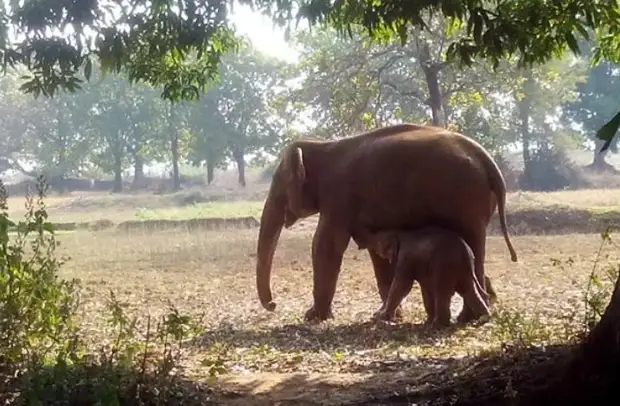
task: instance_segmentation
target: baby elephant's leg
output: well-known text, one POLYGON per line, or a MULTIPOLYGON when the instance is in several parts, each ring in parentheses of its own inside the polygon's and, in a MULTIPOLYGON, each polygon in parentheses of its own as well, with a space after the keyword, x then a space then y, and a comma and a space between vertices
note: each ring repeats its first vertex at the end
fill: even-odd
POLYGON ((413 270, 404 263, 397 262, 395 273, 387 298, 383 307, 378 314, 377 318, 390 321, 394 319, 397 311, 400 307, 402 300, 411 292, 415 279, 412 273, 413 270))
POLYGON ((450 307, 451 299, 454 294, 454 287, 449 278, 442 278, 442 271, 435 269, 432 273, 434 281, 433 285, 434 307, 434 318, 432 324, 435 327, 448 327, 451 323, 451 314, 450 307))
POLYGON ((427 320, 426 318, 425 324, 432 324, 434 320, 435 316, 435 301, 433 289, 429 286, 428 281, 420 280, 420 288, 424 306, 427 316, 427 320))
POLYGON ((491 281, 489 277, 485 275, 485 289, 489 296, 489 299, 491 304, 495 304, 497 301, 497 295, 494 289, 491 284, 491 281))
POLYGON ((467 306, 471 311, 466 315, 470 317, 462 317, 463 313, 459 314, 457 318, 457 322, 462 323, 466 323, 486 316, 490 316, 490 311, 488 306, 482 296, 480 291, 481 287, 477 282, 474 275, 470 273, 470 277, 460 283, 457 290, 463 299, 463 306, 467 306))

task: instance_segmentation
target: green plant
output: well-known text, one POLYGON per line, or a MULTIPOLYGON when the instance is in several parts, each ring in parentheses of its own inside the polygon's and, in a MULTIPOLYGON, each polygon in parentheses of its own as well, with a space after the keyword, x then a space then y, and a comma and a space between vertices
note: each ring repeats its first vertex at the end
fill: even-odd
POLYGON ((68 361, 67 358, 78 351, 79 342, 74 318, 79 304, 78 280, 67 281, 58 279, 57 272, 65 259, 56 259, 55 252, 58 245, 54 235, 51 223, 47 221, 47 214, 44 202, 45 191, 47 187, 43 177, 39 177, 37 183, 37 195, 36 202, 31 193, 27 193, 25 218, 16 225, 8 217, 7 193, 4 184, 0 183, 0 369, 6 373, 14 375, 53 362, 68 361), (17 226, 17 236, 13 242, 9 237, 9 228, 17 226))
POLYGON ((615 282, 618 278, 618 267, 606 267, 601 275, 597 274, 596 270, 599 263, 603 247, 607 244, 613 244, 611 236, 611 228, 609 227, 601 233, 601 243, 598 250, 592 270, 589 276, 586 290, 584 296, 584 318, 583 325, 585 334, 590 332, 600 320, 610 300, 615 282))
POLYGON ((552 332, 546 325, 540 313, 536 312, 529 316, 522 312, 517 310, 504 309, 498 306, 493 315, 493 325, 492 334, 496 337, 503 343, 513 343, 519 347, 526 347, 549 341, 552 337, 552 332))
MULTIPOLYGON (((183 341, 202 332, 199 320, 181 313, 169 302, 168 311, 153 327, 151 316, 147 317, 144 335, 141 334, 137 317, 129 317, 125 306, 111 291, 107 306, 111 340, 96 350, 86 346, 76 320, 79 307, 79 284, 77 280, 61 280, 57 274, 66 258, 57 259, 55 251, 58 246, 52 225, 49 221, 44 202, 47 187, 43 177, 39 177, 37 183, 37 198, 27 195, 25 219, 16 225, 8 217, 7 197, 6 189, 0 180, 0 404, 15 403, 33 405, 68 404, 125 405, 140 404, 168 404, 173 398, 178 400, 182 378, 177 372, 181 359, 183 341), (8 232, 10 228, 17 228, 17 234, 12 242, 8 232)), ((217 360, 209 371, 213 378, 224 371, 222 360, 217 360)))

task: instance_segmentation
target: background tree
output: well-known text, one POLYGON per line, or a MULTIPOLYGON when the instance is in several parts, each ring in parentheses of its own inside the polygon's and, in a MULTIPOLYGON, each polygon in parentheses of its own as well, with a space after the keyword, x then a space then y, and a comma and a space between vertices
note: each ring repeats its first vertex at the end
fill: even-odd
MULTIPOLYGON (((588 72, 586 81, 577 85, 577 98, 573 101, 563 104, 563 110, 566 119, 582 126, 582 133, 594 142, 594 150, 592 163, 589 167, 596 171, 610 171, 615 172, 615 168, 604 160, 609 150, 599 152, 605 141, 596 138, 596 133, 614 114, 617 108, 616 104, 620 90, 620 71, 615 63, 603 61, 591 68, 588 72)), ((617 138, 615 137, 610 145, 610 150, 615 153, 617 149, 617 138)))
POLYGON ((256 51, 250 44, 245 44, 237 54, 227 55, 221 68, 219 83, 204 95, 205 100, 191 110, 189 124, 197 138, 192 145, 199 149, 192 153, 195 157, 193 162, 206 162, 209 173, 220 163, 216 155, 225 149, 236 165, 238 172, 238 181, 241 186, 246 186, 245 171, 246 155, 257 153, 275 143, 283 131, 282 122, 276 115, 275 106, 271 103, 282 89, 281 63, 256 51), (206 125, 203 130, 199 128, 206 125))

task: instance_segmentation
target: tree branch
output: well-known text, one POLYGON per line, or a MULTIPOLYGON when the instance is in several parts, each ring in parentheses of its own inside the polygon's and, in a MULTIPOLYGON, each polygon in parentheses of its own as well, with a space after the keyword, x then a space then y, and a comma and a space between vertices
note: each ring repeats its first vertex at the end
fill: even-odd
POLYGON ((391 82, 387 81, 386 81, 382 83, 383 86, 387 86, 400 95, 406 97, 413 97, 417 99, 421 102, 427 105, 429 104, 427 99, 421 92, 414 90, 409 91, 405 92, 401 91, 398 86, 391 82))

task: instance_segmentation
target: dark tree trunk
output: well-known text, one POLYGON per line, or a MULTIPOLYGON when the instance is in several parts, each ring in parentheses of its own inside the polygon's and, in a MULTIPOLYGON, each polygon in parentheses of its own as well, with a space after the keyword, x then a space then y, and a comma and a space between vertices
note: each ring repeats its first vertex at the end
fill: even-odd
POLYGON ((66 123, 61 114, 59 108, 57 116, 57 140, 56 144, 58 152, 58 158, 57 167, 52 169, 55 175, 54 176, 58 178, 58 188, 61 193, 68 192, 64 181, 67 176, 67 145, 68 131, 66 123))
POLYGON ((179 135, 178 130, 175 126, 175 107, 171 101, 170 107, 169 124, 169 128, 171 140, 172 168, 173 190, 180 190, 181 186, 179 167, 179 160, 180 156, 179 151, 179 135))
POLYGON ((207 179, 208 185, 210 185, 214 179, 214 170, 215 170, 214 166, 214 162, 212 159, 208 159, 206 162, 207 170, 207 179))
POLYGON ((113 192, 118 193, 122 192, 123 187, 122 182, 122 155, 118 149, 114 152, 114 181, 113 192))
POLYGON ((138 154, 134 154, 134 174, 133 181, 131 186, 132 190, 136 190, 145 187, 144 164, 144 158, 138 154))
POLYGON ((529 121, 531 110, 531 98, 530 96, 534 82, 531 76, 528 76, 523 88, 525 96, 522 100, 518 102, 521 138, 523 151, 522 150, 523 164, 523 179, 526 184, 530 184, 531 167, 530 140, 531 142, 530 125, 529 121))
POLYGON ((572 360, 549 387, 524 400, 523 404, 542 404, 575 405, 590 404, 594 405, 611 404, 616 404, 620 396, 618 389, 618 383, 620 383, 620 277, 616 283, 614 291, 610 302, 600 321, 583 343, 573 354, 572 360))
POLYGON ((244 150, 240 148, 233 148, 232 155, 233 153, 233 159, 235 160, 238 172, 238 182, 240 186, 244 187, 246 186, 245 169, 244 150))
POLYGON ((175 190, 179 190, 181 187, 180 175, 179 166, 179 146, 178 133, 175 132, 172 136, 171 144, 172 160, 172 166, 173 188, 175 190))
POLYGON ((607 172, 616 173, 617 171, 614 166, 608 163, 605 159, 609 151, 609 149, 603 152, 599 152, 604 143, 605 142, 597 138, 595 141, 595 146, 593 156, 593 162, 585 168, 598 172, 607 172))
POLYGON ((439 75, 440 67, 433 63, 431 58, 429 46, 424 43, 419 49, 420 64, 424 73, 429 93, 429 100, 428 102, 431 108, 433 125, 444 127, 445 125, 445 113, 443 107, 443 101, 439 81, 439 75))

